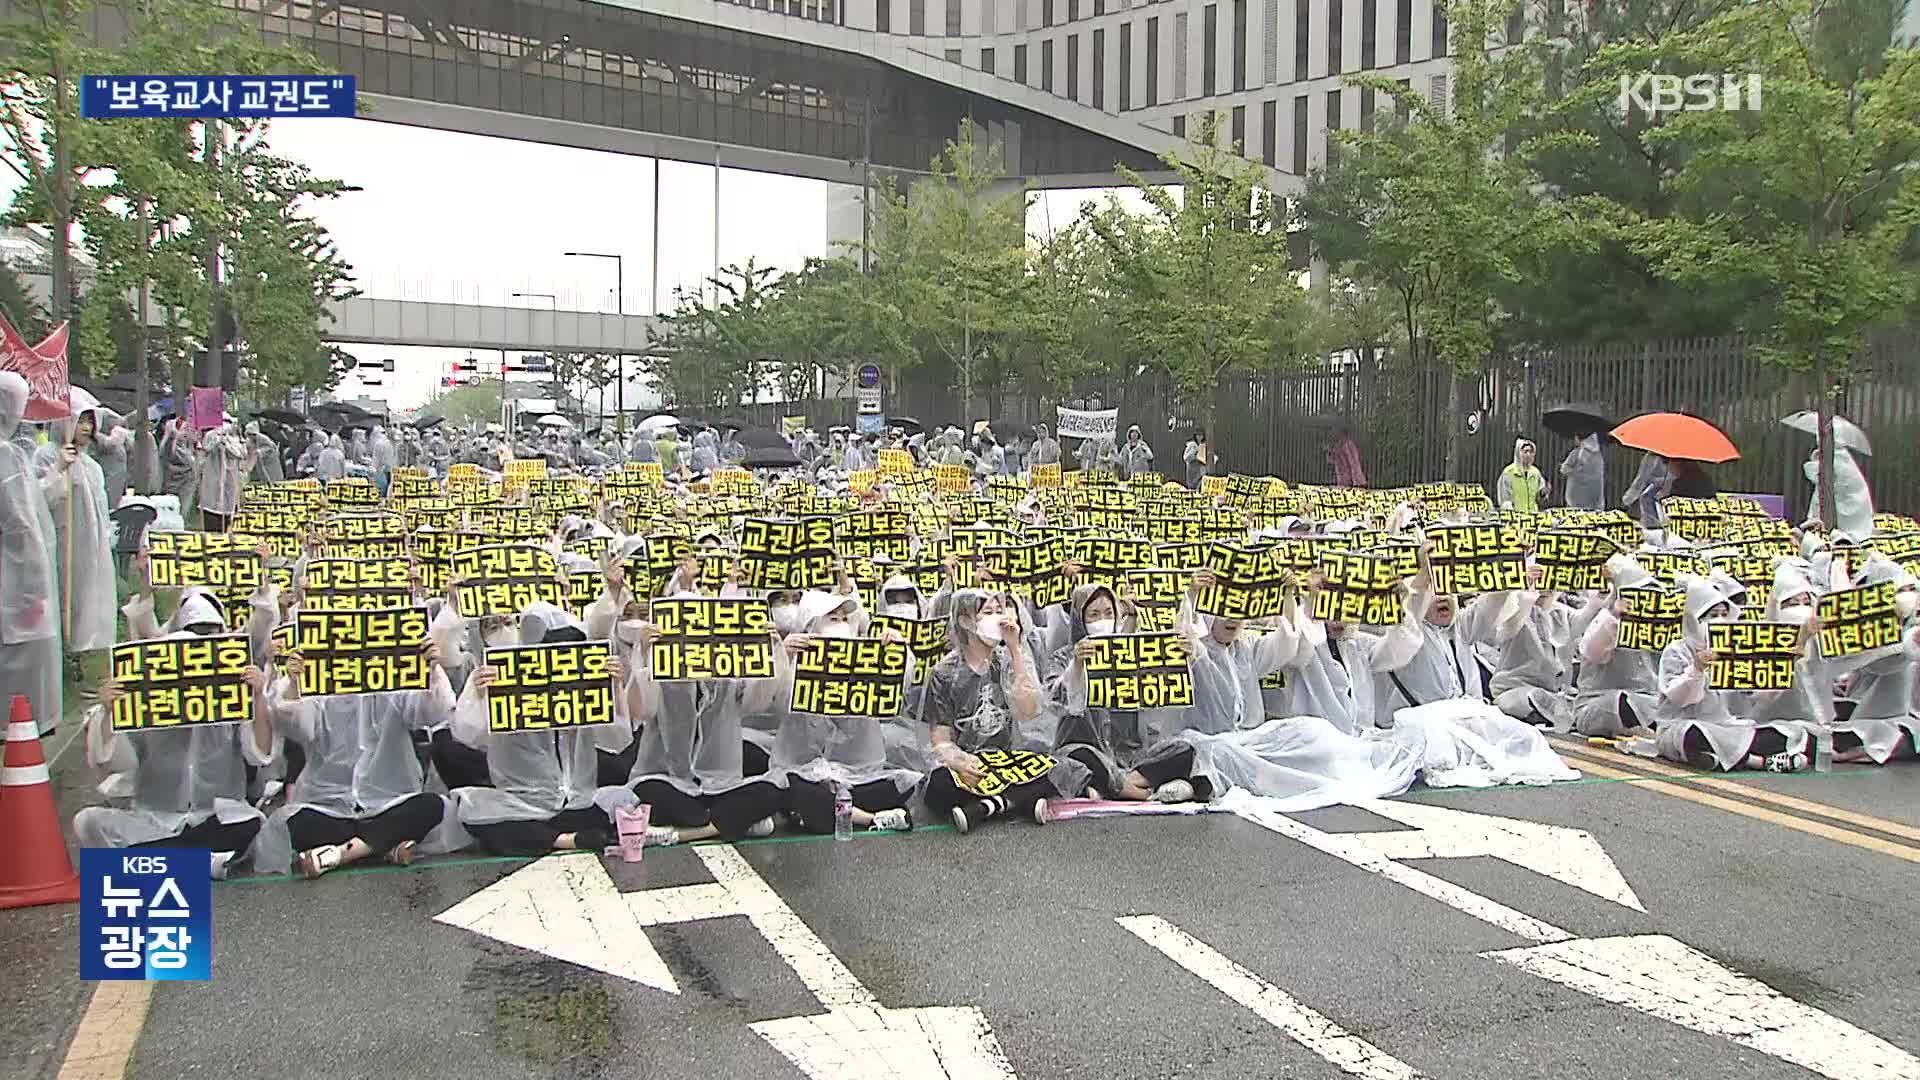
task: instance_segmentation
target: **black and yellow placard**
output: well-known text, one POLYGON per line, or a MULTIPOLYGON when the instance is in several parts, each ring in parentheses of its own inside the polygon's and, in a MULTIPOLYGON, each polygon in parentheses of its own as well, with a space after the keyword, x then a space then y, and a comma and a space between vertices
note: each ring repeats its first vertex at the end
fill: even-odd
POLYGON ((259 507, 314 507, 322 501, 323 493, 317 480, 310 479, 262 484, 248 484, 242 492, 242 508, 259 507))
POLYGON ((1079 472, 1079 484, 1081 488, 1102 487, 1114 487, 1119 483, 1113 469, 1084 469, 1079 472))
POLYGON ((604 575, 598 570, 579 569, 566 572, 563 576, 564 606, 577 616, 583 616, 586 609, 599 599, 606 589, 604 575))
POLYGON ((177 588, 200 585, 211 587, 230 608, 238 601, 242 603, 257 589, 262 578, 262 565, 258 553, 259 539, 248 535, 197 532, 149 531, 145 538, 148 553, 149 583, 156 588, 177 588))
POLYGON ((408 532, 402 515, 386 512, 332 514, 321 522, 321 533, 326 541, 339 543, 394 541, 404 541, 408 532))
POLYGON ((1209 475, 1202 478, 1201 493, 1210 496, 1219 496, 1225 494, 1228 478, 1224 475, 1209 475))
POLYGON ((948 530, 949 551, 964 561, 978 556, 985 548, 1011 545, 1016 541, 1010 530, 996 526, 956 526, 948 530))
POLYGON ((1005 507, 991 499, 983 496, 961 494, 944 496, 943 502, 948 520, 961 525, 980 523, 1010 525, 1011 519, 1005 507))
POLYGON ((1014 787, 1045 778, 1055 767, 1055 759, 1045 755, 1024 751, 983 748, 973 753, 983 774, 982 780, 970 783, 956 779, 957 785, 983 798, 999 795, 1014 787))
POLYGON ((1203 539, 1201 516, 1195 514, 1151 514, 1145 518, 1142 532, 1146 539, 1154 543, 1197 543, 1203 539))
POLYGON ((1818 617, 1820 621, 1819 645, 1821 656, 1829 659, 1858 655, 1897 645, 1901 639, 1901 621, 1895 606, 1896 586, 1891 581, 1882 583, 1826 593, 1818 600, 1818 617))
POLYGON ((826 587, 834 581, 834 521, 830 518, 817 517, 801 519, 748 518, 741 525, 738 570, 742 584, 751 589, 784 591, 826 587))
POLYGON ((1707 577, 1712 567, 1703 556, 1683 552, 1654 551, 1637 553, 1635 557, 1652 576, 1663 585, 1675 586, 1682 576, 1707 577))
POLYGON ((833 546, 843 555, 857 559, 872 559, 876 554, 903 561, 914 554, 914 532, 911 515, 899 507, 885 507, 885 509, 862 509, 833 522, 833 546))
POLYGON ((1131 475, 1128 480, 1128 486, 1134 490, 1137 496, 1142 496, 1156 493, 1165 483, 1164 478, 1161 474, 1154 472, 1142 472, 1131 475))
POLYGON ((1642 537, 1640 526, 1622 511, 1591 511, 1574 508, 1551 508, 1540 513, 1540 527, 1582 532, 1594 532, 1606 537, 1622 550, 1630 550, 1640 544, 1642 537))
POLYGON ((487 689, 489 731, 494 734, 547 732, 611 724, 615 721, 613 689, 609 671, 610 645, 604 641, 585 641, 486 650, 485 663, 497 670, 494 682, 487 689))
POLYGON ((301 534, 311 516, 311 510, 303 505, 288 504, 244 509, 235 514, 231 524, 232 534, 257 537, 267 542, 275 555, 282 558, 297 558, 301 550, 301 534))
POLYGON ((693 544, 689 537, 681 533, 661 529, 647 536, 644 549, 628 565, 627 572, 633 583, 632 587, 636 595, 657 594, 669 581, 681 563, 692 556, 693 544))
POLYGON ((1720 555, 1712 560, 1714 568, 1725 573, 1746 588, 1747 592, 1744 610, 1749 613, 1757 613, 1767 605, 1771 595, 1774 572, 1774 560, 1770 558, 1742 555, 1720 555))
POLYGON ((1791 689, 1795 683, 1795 664, 1802 627, 1796 624, 1749 621, 1709 624, 1709 648, 1715 655, 1709 670, 1709 688, 1716 690, 1753 691, 1791 689))
POLYGON ((898 714, 904 701, 904 684, 908 663, 908 648, 905 644, 872 638, 818 638, 794 657, 795 669, 790 704, 792 711, 824 716, 885 718, 898 714))
POLYGON ((467 617, 520 614, 531 603, 542 601, 559 606, 565 602, 555 557, 543 548, 526 544, 508 544, 458 550, 449 557, 448 570, 461 614, 467 617))
POLYGON ((458 462, 449 465, 446 480, 449 488, 464 483, 479 481, 482 477, 479 466, 471 462, 458 462))
POLYGON ((936 464, 933 468, 936 490, 943 493, 962 493, 972 490, 972 473, 965 465, 936 464))
POLYGON ((314 610, 382 609, 404 607, 412 603, 409 563, 404 558, 332 559, 313 559, 305 564, 302 607, 314 610))
POLYGON ((296 611, 294 647, 302 659, 300 686, 302 695, 344 695, 425 690, 429 684, 430 667, 425 654, 429 622, 425 607, 376 610, 296 611))
POLYGON ((1387 627, 1399 624, 1404 619, 1404 606, 1399 588, 1402 577, 1394 558, 1362 552, 1329 549, 1322 552, 1320 566, 1325 581, 1314 599, 1314 617, 1320 621, 1360 626, 1387 627))
POLYGON ((1248 533, 1248 524, 1243 510, 1231 507, 1207 507, 1200 512, 1200 527, 1203 538, 1211 540, 1235 540, 1244 539, 1248 533))
POLYGON ((1728 508, 1718 500, 1670 497, 1661 501, 1660 506, 1665 517, 1668 531, 1674 535, 1691 542, 1716 541, 1725 538, 1729 520, 1728 508))
POLYGON ((1195 571, 1206 568, 1214 545, 1210 542, 1196 542, 1161 544, 1155 544, 1155 566, 1190 571, 1195 571))
POLYGON ((710 477, 711 489, 714 494, 725 495, 756 495, 760 487, 749 470, 737 468, 721 468, 713 472, 710 477))
POLYGON ((544 458, 527 458, 508 461, 505 465, 503 479, 504 487, 524 489, 532 480, 543 479, 547 476, 548 465, 544 458))
POLYGON ((1322 537, 1283 537, 1266 542, 1278 561, 1298 574, 1304 574, 1320 566, 1322 552, 1336 548, 1322 537))
POLYGON ((1879 534, 1873 537, 1869 545, 1871 549, 1882 557, 1900 566, 1910 573, 1920 572, 1920 532, 1879 534))
POLYGON ((1596 590, 1605 587, 1605 563, 1617 549, 1613 542, 1598 533, 1548 529, 1540 529, 1535 536, 1534 559, 1542 574, 1541 589, 1566 592, 1596 590))
POLYGON ((653 674, 658 681, 716 678, 750 679, 769 678, 774 675, 772 635, 773 628, 766 600, 747 598, 677 598, 652 600, 648 617, 659 633, 649 650, 653 674))
POLYGON ((949 650, 949 622, 946 618, 912 619, 896 616, 878 615, 873 618, 870 634, 881 637, 889 630, 899 633, 915 659, 913 685, 923 684, 929 671, 949 650))
POLYGON ((251 662, 248 635, 238 633, 204 637, 172 637, 120 643, 112 648, 112 672, 121 693, 113 701, 109 715, 110 729, 119 733, 249 721, 254 717, 254 695, 242 675, 251 662))
POLYGON ((1028 599, 1037 606, 1043 607, 1064 601, 1071 591, 1071 584, 1060 569, 1066 560, 1066 544, 1057 538, 1024 544, 988 547, 981 554, 983 568, 992 576, 994 586, 1014 595, 1028 599))
POLYGON ((1123 579, 1128 572, 1155 566, 1155 549, 1150 541, 1143 538, 1103 534, 1103 535, 1075 535, 1069 543, 1072 560, 1077 564, 1084 580, 1113 586, 1123 579))
POLYGON ((1127 597, 1134 605, 1137 628, 1143 632, 1171 631, 1176 624, 1179 605, 1192 580, 1192 571, 1155 567, 1127 572, 1125 584, 1127 597))
POLYGON ((1193 688, 1186 642, 1176 633, 1143 633, 1089 637, 1093 649, 1085 662, 1089 708, 1116 710, 1154 709, 1190 706, 1193 702, 1193 688))
POLYGON ((1289 571, 1271 547, 1214 542, 1210 550, 1206 567, 1214 578, 1213 583, 1199 591, 1195 604, 1197 612, 1220 618, 1242 620, 1263 618, 1280 614, 1284 600, 1283 581, 1289 571))
POLYGON ((1390 540, 1363 547, 1350 549, 1387 558, 1403 581, 1414 576, 1419 572, 1419 546, 1411 541, 1390 540))
POLYGON ((1062 486, 1062 470, 1058 462, 1031 465, 1029 469, 1029 486, 1034 489, 1051 488, 1058 488, 1062 486))
POLYGON ((1913 517, 1887 512, 1875 512, 1874 517, 1874 530, 1876 534, 1895 534, 1920 532, 1920 522, 1913 517))
POLYGON ((470 530, 487 533, 501 540, 543 538, 551 532, 549 524, 533 507, 488 505, 467 508, 467 526, 470 530))
POLYGON ((1525 548, 1514 529, 1502 525, 1484 524, 1435 527, 1427 531, 1426 536, 1431 545, 1432 589, 1439 594, 1469 594, 1520 590, 1525 587, 1525 548))
POLYGON ((457 526, 462 517, 463 508, 452 499, 440 496, 406 500, 398 506, 402 519, 409 532, 424 528, 448 529, 457 526))
POLYGON ((403 476, 395 474, 391 477, 389 485, 389 497, 391 501, 398 502, 424 498, 433 498, 441 495, 440 485, 432 479, 424 476, 403 476))
POLYGON ((1623 589, 1621 593, 1626 609, 1620 620, 1616 643, 1619 648, 1644 651, 1660 651, 1681 636, 1686 597, 1683 591, 1664 588, 1623 589))
POLYGON ((661 463, 655 462, 629 462, 603 479, 603 486, 608 489, 640 490, 650 492, 659 490, 662 486, 663 472, 661 463))
POLYGON ((380 492, 373 482, 364 478, 350 477, 328 482, 325 487, 325 500, 332 509, 378 506, 381 500, 380 492))
POLYGON ((998 506, 1011 506, 1020 502, 1027 494, 1029 489, 1026 483, 1018 476, 993 475, 987 478, 987 497, 998 506))
POLYGON ((449 482, 448 491, 450 499, 463 506, 490 505, 498 503, 502 496, 502 486, 497 482, 481 480, 457 484, 449 482))
POLYGON ((878 472, 883 476, 889 478, 913 472, 914 464, 912 453, 908 450, 895 448, 883 448, 878 451, 878 472))

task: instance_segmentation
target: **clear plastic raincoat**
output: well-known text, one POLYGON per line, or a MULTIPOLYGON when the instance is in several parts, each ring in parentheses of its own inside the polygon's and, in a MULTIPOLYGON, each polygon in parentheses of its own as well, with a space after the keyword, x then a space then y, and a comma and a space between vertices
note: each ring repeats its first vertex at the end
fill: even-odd
MULTIPOLYGON (((116 625, 117 581, 111 548, 113 535, 102 469, 89 450, 81 450, 70 466, 64 462, 63 447, 73 439, 79 417, 65 420, 59 442, 50 442, 36 453, 36 465, 55 531, 55 563, 60 581, 59 612, 65 644, 69 652, 82 653, 111 647, 115 643, 116 625)), ((94 411, 96 433, 98 429, 98 411, 94 411)))
POLYGON ((44 493, 27 456, 14 440, 28 401, 28 384, 18 373, 0 371, 0 702, 10 702, 16 694, 28 697, 41 734, 54 729, 62 715, 62 657, 55 558, 55 532, 44 493))
POLYGON ((1778 731, 1786 738, 1788 754, 1805 753, 1819 727, 1801 720, 1759 719, 1764 714, 1778 711, 1784 703, 1804 699, 1807 662, 1801 661, 1801 686, 1792 691, 1718 691, 1709 689, 1707 673, 1695 665, 1694 651, 1708 644, 1707 613, 1725 603, 1736 619, 1740 612, 1721 587, 1708 579, 1688 578, 1685 586, 1686 596, 1682 637, 1667 646, 1660 658, 1659 680, 1660 696, 1656 747, 1661 757, 1689 764, 1686 742, 1687 732, 1696 731, 1709 743, 1710 754, 1719 769, 1730 770, 1743 766, 1757 729, 1763 727, 1778 731))

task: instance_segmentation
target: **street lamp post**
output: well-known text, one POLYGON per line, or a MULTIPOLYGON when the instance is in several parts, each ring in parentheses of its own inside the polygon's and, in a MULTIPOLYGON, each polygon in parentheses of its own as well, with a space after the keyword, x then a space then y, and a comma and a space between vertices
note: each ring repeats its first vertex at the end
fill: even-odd
MULTIPOLYGON (((622 255, 609 253, 571 251, 562 253, 568 257, 586 257, 612 259, 616 266, 616 313, 624 317, 624 261, 622 255)), ((625 351, 616 352, 616 408, 619 414, 619 429, 623 444, 626 431, 626 418, 624 406, 625 351)), ((624 336, 624 318, 621 329, 624 336)))
MULTIPOLYGON (((543 298, 549 300, 551 312, 557 313, 557 298, 555 294, 539 292, 512 292, 510 297, 532 299, 543 298)), ((503 411, 507 397, 506 382, 507 377, 505 356, 505 352, 503 349, 502 372, 501 371, 503 411)))

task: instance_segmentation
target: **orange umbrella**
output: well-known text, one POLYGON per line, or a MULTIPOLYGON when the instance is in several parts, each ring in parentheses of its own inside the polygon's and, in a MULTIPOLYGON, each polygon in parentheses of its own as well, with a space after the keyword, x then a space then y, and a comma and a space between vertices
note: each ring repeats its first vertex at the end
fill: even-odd
POLYGON ((1668 458, 1717 463, 1740 459, 1740 453, 1728 437, 1713 425, 1699 418, 1679 413, 1651 413, 1636 417, 1614 428, 1610 434, 1622 445, 1650 452, 1668 458))

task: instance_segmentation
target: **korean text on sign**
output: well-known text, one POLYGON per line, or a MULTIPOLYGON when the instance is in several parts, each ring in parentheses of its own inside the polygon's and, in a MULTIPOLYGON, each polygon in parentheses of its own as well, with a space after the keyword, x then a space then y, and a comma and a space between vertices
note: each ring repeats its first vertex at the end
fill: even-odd
POLYGON ((107 119, 119 117, 180 117, 213 118, 321 116, 348 117, 355 116, 355 78, 351 76, 251 76, 229 75, 181 76, 135 75, 89 75, 81 80, 81 115, 87 119, 107 119))
POLYGON ((424 607, 384 610, 297 611, 293 646, 302 658, 300 688, 302 695, 342 695, 427 689, 430 672, 425 654, 428 620, 424 607))
POLYGON ((1831 592, 1820 597, 1818 605, 1820 655, 1829 659, 1862 654, 1897 645, 1901 638, 1901 620, 1895 607, 1896 587, 1891 581, 1878 584, 1831 592))
POLYGON ((1709 688, 1717 690, 1756 691, 1790 689, 1795 685, 1796 662, 1802 626, 1794 624, 1748 621, 1709 625, 1709 647, 1715 655, 1709 671, 1709 688))
POLYGON ((489 731, 495 734, 552 731, 614 723, 614 702, 609 670, 610 644, 601 641, 563 643, 487 650, 486 663, 497 670, 495 681, 488 688, 489 731))
POLYGON ((1193 688, 1185 642, 1178 634, 1170 633, 1092 636, 1093 651, 1086 661, 1088 708, 1116 710, 1149 709, 1187 706, 1193 703, 1193 688))
POLYGON ((85 980, 208 980, 211 966, 210 861, 206 850, 184 849, 175 850, 86 848, 81 851, 82 898, 79 976, 85 980))
POLYGON ((248 635, 241 633, 204 637, 161 638, 122 643, 112 647, 112 674, 121 691, 110 709, 109 724, 114 732, 132 732, 200 725, 242 722, 254 718, 253 691, 241 676, 250 663, 248 635))
POLYGON ((765 599, 672 598, 652 600, 648 616, 658 632, 649 652, 655 680, 666 681, 710 678, 756 679, 773 677, 772 622, 765 599))
POLYGON ((1681 636, 1686 594, 1680 591, 1661 588, 1623 589, 1621 595, 1626 605, 1626 611, 1620 620, 1616 641, 1618 648, 1642 651, 1660 651, 1681 636))
POLYGON ((790 705, 793 711, 828 716, 884 718, 898 714, 903 703, 909 652, 904 644, 869 638, 819 638, 795 656, 795 671, 790 705))

